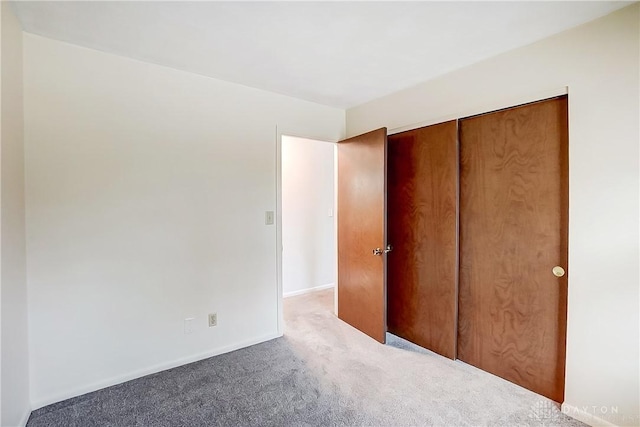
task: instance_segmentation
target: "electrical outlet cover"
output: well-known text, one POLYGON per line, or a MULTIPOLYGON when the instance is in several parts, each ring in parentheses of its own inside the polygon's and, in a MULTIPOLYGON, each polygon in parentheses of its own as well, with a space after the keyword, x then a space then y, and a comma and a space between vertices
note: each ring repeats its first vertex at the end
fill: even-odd
POLYGON ((196 318, 185 318, 184 321, 184 334, 189 334, 193 333, 194 328, 194 324, 193 320, 196 318))
POLYGON ((208 318, 209 320, 209 327, 213 327, 217 325, 217 313, 211 313, 208 318))

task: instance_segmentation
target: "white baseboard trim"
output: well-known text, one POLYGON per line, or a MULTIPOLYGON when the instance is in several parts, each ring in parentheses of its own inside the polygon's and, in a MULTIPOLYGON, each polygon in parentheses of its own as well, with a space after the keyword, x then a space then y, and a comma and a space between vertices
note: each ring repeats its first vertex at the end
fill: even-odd
POLYGON ((302 295, 310 293, 324 290, 336 287, 334 283, 329 283, 331 284, 322 285, 310 288, 295 291, 283 293, 283 298, 285 298, 302 295))
POLYGON ((60 392, 50 396, 32 401, 32 411, 51 404, 118 384, 152 374, 219 355, 264 342, 280 337, 283 334, 273 333, 266 335, 213 349, 193 355, 124 374, 84 386, 60 392))
POLYGON ((564 403, 561 406, 561 411, 565 414, 586 424, 593 427, 618 427, 617 425, 594 415, 576 406, 571 405, 564 403))
POLYGON ((29 408, 28 407, 25 413, 22 417, 18 425, 20 427, 25 427, 31 414, 32 410, 29 408))

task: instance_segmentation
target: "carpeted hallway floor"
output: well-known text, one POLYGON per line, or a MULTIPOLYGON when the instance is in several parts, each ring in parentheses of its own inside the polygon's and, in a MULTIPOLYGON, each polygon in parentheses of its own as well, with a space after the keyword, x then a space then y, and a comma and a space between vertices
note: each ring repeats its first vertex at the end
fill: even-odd
POLYGON ((583 426, 579 422, 561 413, 552 402, 529 391, 460 362, 448 360, 390 335, 386 346, 379 344, 337 319, 333 314, 333 290, 285 299, 285 337, 152 375, 42 408, 32 413, 27 426, 325 426, 530 426, 583 426))

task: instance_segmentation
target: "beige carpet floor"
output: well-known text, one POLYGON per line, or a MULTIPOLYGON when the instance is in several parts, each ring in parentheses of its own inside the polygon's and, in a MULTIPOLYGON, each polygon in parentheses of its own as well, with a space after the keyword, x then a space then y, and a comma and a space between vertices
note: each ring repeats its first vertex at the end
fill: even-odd
POLYGON ((383 345, 366 336, 337 318, 333 312, 334 290, 328 290, 284 299, 285 327, 285 339, 295 354, 306 362, 307 368, 323 385, 323 389, 332 390, 357 403, 359 412, 367 414, 366 419, 385 426, 407 425, 472 426, 584 426, 580 422, 562 413, 554 402, 514 384, 459 361, 452 361, 387 333, 387 344, 383 345))

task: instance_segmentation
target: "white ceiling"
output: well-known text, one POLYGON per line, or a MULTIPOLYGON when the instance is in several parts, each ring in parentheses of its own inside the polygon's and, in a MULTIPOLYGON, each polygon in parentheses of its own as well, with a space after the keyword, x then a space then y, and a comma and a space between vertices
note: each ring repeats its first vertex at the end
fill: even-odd
POLYGON ((573 27, 609 13, 631 3, 606 1, 574 2, 126 2, 99 1, 69 2, 48 1, 40 2, 24 1, 13 4, 25 31, 99 50, 192 72, 341 108, 351 107, 573 27))

